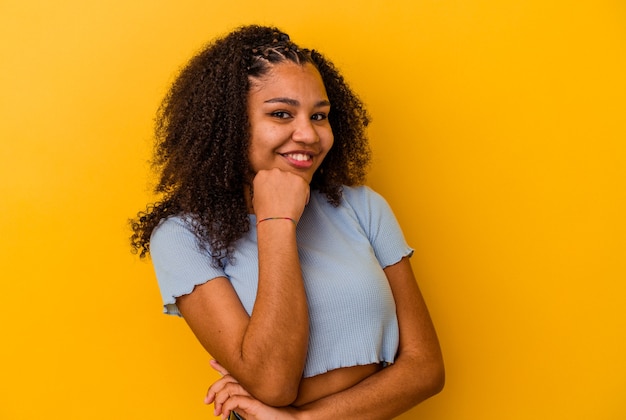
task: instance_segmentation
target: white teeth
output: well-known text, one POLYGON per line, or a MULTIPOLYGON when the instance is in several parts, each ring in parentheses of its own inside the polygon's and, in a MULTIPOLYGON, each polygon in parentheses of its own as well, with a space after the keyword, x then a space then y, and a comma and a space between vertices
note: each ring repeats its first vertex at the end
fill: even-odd
POLYGON ((306 154, 296 153, 298 154, 287 154, 288 157, 297 161, 306 161, 310 160, 310 156, 306 154))

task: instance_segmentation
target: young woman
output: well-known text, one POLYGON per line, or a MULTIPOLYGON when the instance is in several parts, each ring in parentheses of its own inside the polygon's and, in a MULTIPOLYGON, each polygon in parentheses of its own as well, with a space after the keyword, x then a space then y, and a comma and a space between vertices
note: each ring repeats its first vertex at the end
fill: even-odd
POLYGON ((442 390, 444 369, 436 334, 408 261, 412 253, 388 205, 381 196, 362 184, 370 157, 365 130, 369 119, 364 107, 332 64, 318 52, 299 48, 278 28, 255 26, 242 27, 208 45, 185 66, 164 100, 158 116, 154 162, 160 176, 156 191, 162 198, 133 222, 133 247, 143 256, 150 252, 167 313, 181 315, 212 357, 212 366, 224 376, 210 387, 205 402, 214 403, 216 415, 258 419, 331 418, 390 419, 442 390))

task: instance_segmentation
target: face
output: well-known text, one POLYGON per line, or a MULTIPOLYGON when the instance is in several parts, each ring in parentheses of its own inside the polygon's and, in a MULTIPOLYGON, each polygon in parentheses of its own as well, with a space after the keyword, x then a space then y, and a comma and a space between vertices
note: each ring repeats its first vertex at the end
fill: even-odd
POLYGON ((310 183, 314 173, 319 167, 333 144, 333 134, 328 119, 330 105, 322 79, 316 68, 311 64, 299 65, 290 61, 274 65, 269 73, 261 78, 253 78, 248 96, 248 113, 251 126, 251 136, 248 157, 255 175, 259 170, 276 168, 298 174, 310 183))

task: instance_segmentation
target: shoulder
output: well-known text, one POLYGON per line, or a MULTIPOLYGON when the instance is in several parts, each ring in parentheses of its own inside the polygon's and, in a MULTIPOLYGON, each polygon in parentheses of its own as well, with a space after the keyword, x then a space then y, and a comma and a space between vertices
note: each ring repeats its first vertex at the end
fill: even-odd
POLYGON ((152 232, 152 238, 159 236, 178 231, 189 231, 189 219, 183 216, 177 215, 175 216, 170 216, 162 219, 152 232))
POLYGON ((358 186, 344 186, 342 190, 342 200, 347 205, 351 207, 357 212, 361 211, 374 212, 385 211, 388 207, 387 202, 382 195, 375 191, 371 187, 364 185, 358 186))
POLYGON ((176 232, 185 231, 190 231, 189 224, 183 216, 176 215, 178 216, 170 216, 162 219, 152 232, 151 237, 151 241, 176 232))
POLYGON ((342 188, 342 198, 348 202, 353 202, 357 201, 381 198, 382 200, 382 196, 367 185, 349 186, 344 185, 342 188))
POLYGON ((380 229, 382 223, 390 219, 394 219, 393 211, 381 194, 375 191, 370 187, 365 185, 357 186, 342 186, 342 199, 337 211, 340 213, 348 215, 356 220, 365 231, 370 233, 375 232, 380 229))
POLYGON ((325 212, 336 213, 334 212, 356 214, 360 219, 369 215, 376 215, 390 211, 390 207, 382 195, 375 191, 370 187, 365 185, 351 186, 343 185, 341 190, 342 194, 340 203, 336 207, 329 203, 326 195, 318 190, 311 193, 311 200, 314 204, 325 212))
POLYGON ((195 246, 197 243, 196 237, 192 230, 189 217, 179 216, 171 216, 162 220, 156 227, 151 234, 150 247, 150 252, 153 256, 162 252, 167 252, 177 247, 185 248, 193 244, 195 246))

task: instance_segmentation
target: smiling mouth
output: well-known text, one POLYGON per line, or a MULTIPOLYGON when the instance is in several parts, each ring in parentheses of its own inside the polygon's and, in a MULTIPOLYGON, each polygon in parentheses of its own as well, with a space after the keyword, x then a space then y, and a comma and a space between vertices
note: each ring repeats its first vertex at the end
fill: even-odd
POLYGON ((282 156, 286 157, 295 161, 302 162, 306 162, 311 160, 312 159, 311 155, 302 153, 289 153, 287 154, 283 154, 282 156))

